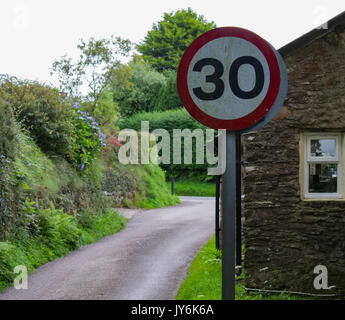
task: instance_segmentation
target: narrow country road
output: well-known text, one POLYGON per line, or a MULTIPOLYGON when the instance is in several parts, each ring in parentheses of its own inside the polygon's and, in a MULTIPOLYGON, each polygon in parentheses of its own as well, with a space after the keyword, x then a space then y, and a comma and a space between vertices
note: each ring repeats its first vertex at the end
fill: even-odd
POLYGON ((131 299, 135 300, 144 299, 156 299, 163 300, 174 299, 179 285, 183 279, 190 263, 200 248, 212 235, 214 231, 214 198, 204 198, 182 197, 182 203, 176 206, 145 211, 136 212, 128 222, 126 228, 120 232, 102 239, 96 243, 83 247, 67 256, 44 265, 29 276, 28 290, 18 290, 11 288, 0 294, 0 299, 111 299, 118 300, 131 299))

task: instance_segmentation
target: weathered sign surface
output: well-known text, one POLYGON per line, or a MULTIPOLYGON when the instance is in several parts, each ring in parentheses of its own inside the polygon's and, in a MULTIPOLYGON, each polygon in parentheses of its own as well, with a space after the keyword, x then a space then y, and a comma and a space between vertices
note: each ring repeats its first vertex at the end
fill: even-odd
POLYGON ((282 104, 285 97, 287 84, 285 66, 277 51, 268 43, 253 32, 241 28, 231 27, 222 27, 207 32, 195 39, 185 52, 181 60, 178 71, 177 82, 179 94, 183 104, 191 115, 198 121, 209 127, 216 129, 226 129, 230 131, 240 130, 254 126, 268 114, 273 106, 275 106, 271 113, 276 113, 282 104))

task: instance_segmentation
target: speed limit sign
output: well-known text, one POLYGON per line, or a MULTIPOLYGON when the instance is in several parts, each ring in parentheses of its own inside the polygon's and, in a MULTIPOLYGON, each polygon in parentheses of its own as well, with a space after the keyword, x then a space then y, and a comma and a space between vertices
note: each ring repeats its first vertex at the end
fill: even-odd
POLYGON ((287 75, 285 65, 279 53, 267 42, 253 32, 241 28, 231 27, 215 28, 203 34, 194 40, 184 53, 181 59, 177 76, 177 86, 181 101, 192 117, 207 127, 226 130, 225 163, 225 170, 222 176, 222 186, 221 190, 222 210, 222 298, 228 300, 235 300, 235 251, 237 257, 241 257, 241 242, 236 240, 236 236, 241 235, 241 230, 235 230, 235 225, 241 225, 241 134, 253 130, 257 130, 271 120, 278 112, 284 101, 287 91, 287 75), (235 242, 238 248, 235 250, 235 242))
POLYGON ((287 86, 285 66, 277 51, 268 43, 253 32, 238 27, 221 27, 207 32, 195 39, 185 52, 180 62, 177 78, 177 84, 180 97, 183 104, 188 111, 196 120, 213 129, 225 129, 231 131, 243 130, 256 124, 275 106, 273 112, 277 113, 284 100, 287 86))

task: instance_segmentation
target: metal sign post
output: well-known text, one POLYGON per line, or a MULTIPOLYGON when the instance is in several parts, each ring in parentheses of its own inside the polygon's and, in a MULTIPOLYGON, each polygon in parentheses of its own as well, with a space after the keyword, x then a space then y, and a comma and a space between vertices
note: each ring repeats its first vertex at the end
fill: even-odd
POLYGON ((235 271, 237 276, 241 274, 242 270, 242 220, 241 193, 241 137, 241 133, 236 131, 236 188, 237 192, 236 197, 236 265, 239 269, 235 271))
POLYGON ((226 136, 226 169, 222 179, 222 199, 223 221, 223 243, 222 266, 222 300, 235 300, 235 239, 236 227, 235 223, 236 219, 236 133, 227 131, 226 136))
POLYGON ((216 249, 220 250, 220 246, 219 231, 220 233, 219 208, 220 190, 220 186, 221 176, 216 176, 216 196, 215 215, 215 241, 216 249))

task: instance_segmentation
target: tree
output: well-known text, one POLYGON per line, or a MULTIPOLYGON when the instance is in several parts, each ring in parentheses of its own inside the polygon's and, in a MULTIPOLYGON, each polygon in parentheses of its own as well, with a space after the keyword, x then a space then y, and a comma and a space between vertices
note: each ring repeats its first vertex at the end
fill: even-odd
POLYGON ((97 40, 92 37, 88 42, 81 40, 77 47, 80 51, 80 56, 78 61, 74 62, 66 55, 53 63, 52 68, 51 75, 57 74, 60 82, 60 89, 65 92, 70 96, 80 96, 82 86, 87 86, 88 93, 85 98, 93 106, 91 112, 93 112, 96 107, 97 100, 101 97, 103 91, 110 82, 113 71, 120 62, 118 56, 126 56, 130 51, 132 46, 130 40, 124 40, 119 37, 111 36, 110 39, 101 39, 97 40))
POLYGON ((154 102, 154 110, 164 111, 171 109, 176 109, 182 107, 182 103, 179 96, 177 88, 177 71, 170 70, 165 73, 166 78, 166 82, 160 89, 158 93, 154 102))
POLYGON ((120 65, 114 70, 113 74, 112 85, 113 99, 118 104, 120 113, 123 116, 129 116, 139 112, 152 111, 157 96, 160 89, 165 85, 166 79, 164 75, 153 69, 151 65, 143 62, 141 58, 137 56, 127 65, 120 65))
POLYGON ((108 85, 102 92, 97 102, 95 107, 92 103, 82 103, 82 107, 86 112, 91 113, 92 111, 93 116, 104 132, 113 131, 116 125, 118 118, 118 110, 119 108, 117 103, 113 101, 113 97, 111 87, 108 85))
POLYGON ((207 31, 216 27, 215 22, 207 22, 203 16, 196 13, 190 8, 186 10, 184 9, 169 13, 164 13, 163 19, 157 23, 153 25, 153 28, 147 34, 143 42, 137 46, 138 51, 142 54, 145 61, 149 63, 159 72, 171 69, 176 71, 182 55, 185 50, 196 37, 207 31))

